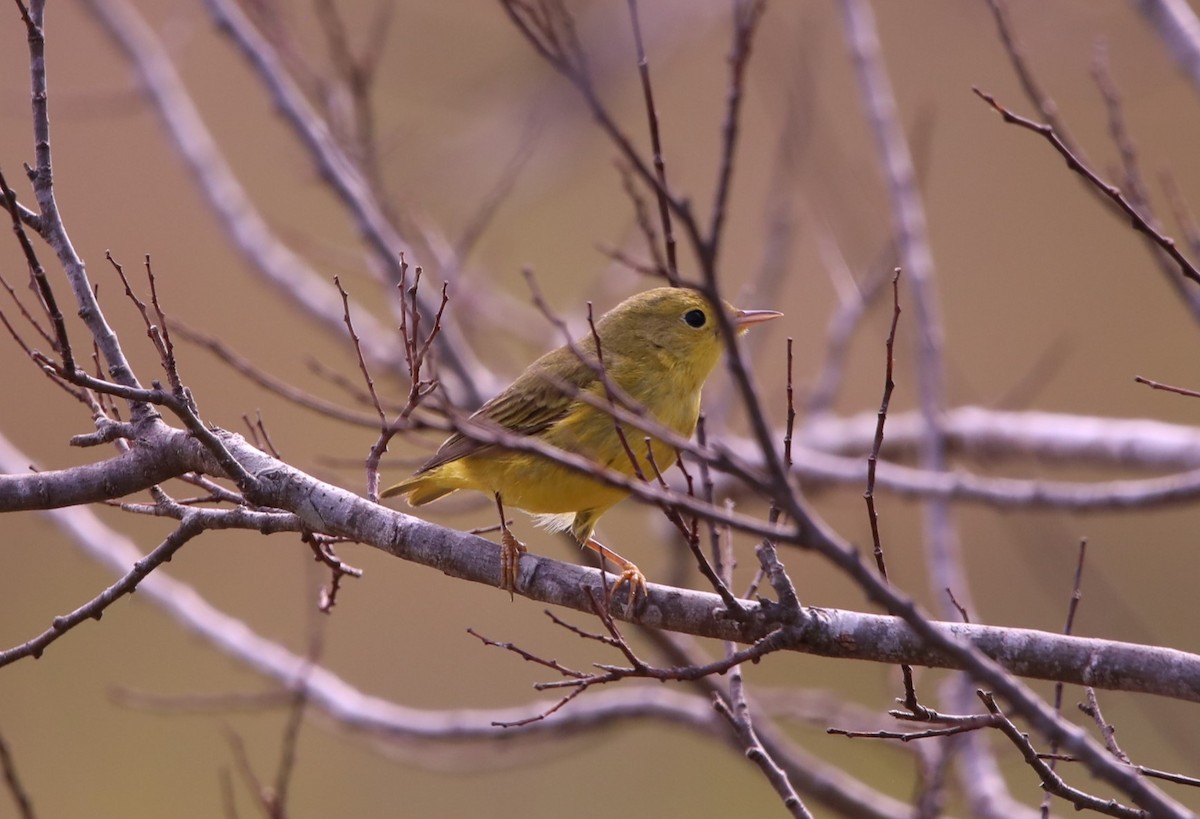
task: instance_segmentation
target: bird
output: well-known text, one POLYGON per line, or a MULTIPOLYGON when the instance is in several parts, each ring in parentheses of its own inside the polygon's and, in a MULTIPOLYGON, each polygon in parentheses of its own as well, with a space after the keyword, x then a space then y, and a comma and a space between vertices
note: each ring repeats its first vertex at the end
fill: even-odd
MULTIPOLYGON (((593 331, 536 359, 513 383, 471 415, 468 423, 477 428, 532 438, 627 476, 651 479, 674 463, 678 454, 673 446, 615 418, 607 409, 623 395, 657 424, 686 439, 694 433, 700 412, 702 388, 726 348, 714 302, 693 288, 659 287, 630 296, 593 323, 593 331)), ((384 490, 381 498, 402 496, 415 508, 460 490, 474 490, 493 496, 501 520, 501 588, 515 595, 521 554, 527 549, 511 532, 505 518, 505 505, 534 514, 536 524, 551 531, 569 530, 577 541, 619 567, 621 573, 608 595, 627 583, 631 600, 646 592, 646 577, 636 565, 594 539, 598 519, 631 491, 538 453, 475 439, 459 430, 445 440, 435 454, 410 477, 384 490)), ((722 302, 735 334, 783 314, 772 310, 740 310, 722 302)))

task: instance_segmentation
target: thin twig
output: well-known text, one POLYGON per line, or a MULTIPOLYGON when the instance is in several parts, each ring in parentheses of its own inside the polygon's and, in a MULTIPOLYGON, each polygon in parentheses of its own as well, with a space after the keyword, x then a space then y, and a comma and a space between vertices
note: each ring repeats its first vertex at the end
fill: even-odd
MULTIPOLYGON (((1114 757, 1127 764, 1132 764, 1130 757, 1121 749, 1116 740, 1116 728, 1104 718, 1094 688, 1090 687, 1085 688, 1086 696, 1086 703, 1079 704, 1079 709, 1085 714, 1092 718, 1100 731, 1104 741, 1105 746, 1114 757)), ((1052 746, 1051 753, 1055 753, 1057 749, 1052 746)))
POLYGON ((1059 110, 1056 103, 1041 86, 1026 57, 1024 49, 1019 40, 1011 23, 1006 0, 986 0, 994 18, 999 36, 1017 77, 1027 98, 1036 106, 1041 117, 1057 131, 1067 146, 1080 157, 1086 158, 1077 142, 1070 137, 1064 120, 1059 116, 1059 110))
POLYGON ((1108 183, 1074 154, 1051 126, 1033 121, 1015 114, 1001 104, 991 95, 973 86, 973 92, 999 114, 1005 122, 1016 125, 1041 136, 1064 158, 1069 169, 1080 175, 1115 203, 1129 218, 1134 229, 1144 234, 1170 256, 1184 276, 1200 285, 1200 272, 1179 249, 1175 240, 1156 230, 1122 192, 1119 188, 1108 183))
POLYGON ((380 423, 383 427, 387 425, 387 417, 380 403, 370 371, 363 354, 360 338, 355 330, 351 315, 349 295, 342 286, 339 276, 334 275, 334 283, 341 298, 343 309, 343 319, 352 343, 355 352, 358 365, 380 423))
POLYGON ((1145 819, 1149 814, 1145 811, 1123 805, 1113 800, 1106 800, 1086 793, 1070 786, 1040 758, 1026 735, 1003 714, 992 695, 978 690, 977 694, 991 714, 997 717, 997 727, 1021 753, 1026 763, 1039 777, 1043 788, 1071 803, 1078 810, 1086 809, 1123 819, 1145 819))
POLYGON ((189 516, 162 543, 141 560, 125 575, 91 600, 68 614, 55 617, 50 628, 22 644, 0 652, 0 668, 24 657, 40 658, 47 647, 70 630, 89 619, 99 620, 106 609, 122 597, 132 593, 140 582, 157 567, 170 560, 177 551, 189 541, 203 532, 205 528, 201 523, 203 515, 195 510, 189 510, 189 516))
MULTIPOLYGON (((1131 204, 1155 230, 1161 230, 1161 224, 1154 211, 1142 176, 1135 143, 1127 125, 1120 95, 1111 71, 1106 41, 1100 40, 1095 44, 1091 73, 1104 101, 1108 117, 1110 137, 1117 148, 1121 161, 1123 184, 1131 204)), ((1180 277, 1171 260, 1155 242, 1146 236, 1146 242, 1158 266, 1179 298, 1190 311, 1195 320, 1200 321, 1200 294, 1180 277)), ((1101 196, 1095 187, 1089 186, 1089 190, 1101 196)))
POLYGON ((798 795, 789 778, 786 770, 780 766, 759 740, 750 718, 749 707, 745 697, 740 670, 735 669, 731 675, 729 699, 714 697, 713 707, 726 718, 742 743, 746 757, 762 771, 769 783, 783 801, 784 806, 791 816, 810 819, 813 815, 798 795))
POLYGON ((54 330, 53 348, 62 358, 64 369, 74 369, 75 364, 63 314, 58 307, 56 298, 47 278, 44 270, 29 240, 16 208, 16 196, 9 186, 3 174, 0 172, 0 187, 12 221, 12 229, 28 265, 31 278, 42 305, 54 330))
POLYGON ((3 735, 0 735, 0 771, 3 775, 4 782, 18 812, 20 819, 36 819, 32 801, 18 774, 15 762, 8 744, 3 735))
MULTIPOLYGON (((1063 633, 1069 636, 1072 632, 1075 615, 1081 598, 1081 588, 1082 574, 1086 557, 1087 539, 1083 538, 1080 542, 1079 553, 1067 615, 1063 633)), ((1056 682, 1054 689, 1054 697, 1053 704, 1056 712, 1061 713, 1064 688, 1063 682, 1056 682)), ((1049 819, 1052 795, 1048 790, 1040 806, 1043 819, 1049 819)), ((1050 755, 1057 754, 1059 742, 1053 738, 1050 743, 1050 755)), ((1052 757, 1048 765, 1052 771, 1056 769, 1056 762, 1052 757)))
POLYGON ((1135 376, 1134 381, 1148 386, 1156 390, 1160 390, 1170 392, 1187 397, 1200 398, 1200 392, 1155 381, 1139 376, 1135 376))
MULTIPOLYGON (((749 599, 755 596, 762 580, 765 576, 776 593, 778 602, 787 610, 799 613, 802 607, 794 586, 779 560, 775 544, 769 539, 763 539, 756 547, 756 556, 759 562, 759 567, 745 595, 749 599)), ((793 465, 792 445, 796 415, 794 381, 794 359, 793 338, 786 339, 786 402, 785 427, 783 435, 783 466, 789 473, 793 465)), ((768 512, 768 522, 778 524, 783 512, 773 497, 768 512)))
POLYGON ((892 278, 893 300, 893 314, 888 334, 885 343, 885 376, 882 397, 877 416, 875 435, 871 450, 867 458, 867 470, 866 487, 863 495, 866 505, 874 550, 873 554, 881 577, 887 581, 888 577, 879 528, 879 518, 875 503, 875 488, 877 465, 884 438, 884 432, 891 396, 895 386, 893 375, 895 337, 901 310, 899 299, 899 287, 900 269, 896 268, 892 278))
MULTIPOLYGON (((883 442, 888 409, 895 385, 894 376, 894 346, 901 310, 899 296, 900 269, 896 268, 892 276, 893 310, 891 322, 885 344, 885 378, 873 445, 867 460, 867 480, 864 495, 872 537, 873 553, 878 571, 885 582, 889 582, 879 526, 879 517, 875 502, 876 469, 883 442)), ((916 693, 912 667, 907 664, 900 664, 905 694, 902 701, 911 714, 928 717, 931 711, 920 704, 916 693)))
POLYGON ((658 113, 655 105, 649 69, 649 64, 642 37, 637 4, 637 0, 627 0, 637 56, 637 63, 646 110, 651 146, 652 158, 658 185, 655 190, 657 200, 665 253, 664 273, 671 285, 679 285, 676 242, 673 231, 665 164, 660 134, 658 113))

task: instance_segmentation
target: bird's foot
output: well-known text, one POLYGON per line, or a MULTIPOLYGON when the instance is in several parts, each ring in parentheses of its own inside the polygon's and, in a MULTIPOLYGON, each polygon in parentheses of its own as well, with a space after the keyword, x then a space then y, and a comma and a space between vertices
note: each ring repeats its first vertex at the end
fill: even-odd
POLYGON ((643 599, 647 596, 647 580, 642 571, 633 563, 626 561, 621 566, 622 572, 610 588, 607 595, 608 602, 611 606, 613 598, 623 585, 628 586, 629 591, 628 601, 631 606, 636 602, 640 594, 643 599))
POLYGON ((500 588, 510 592, 510 597, 515 598, 516 585, 519 574, 519 557, 527 552, 526 546, 512 535, 508 528, 503 527, 500 546, 501 552, 501 573, 500 588))
POLYGON ((633 563, 602 544, 593 537, 589 536, 581 545, 601 555, 604 561, 610 561, 620 568, 621 572, 614 583, 608 590, 606 597, 607 601, 610 606, 615 595, 623 585, 627 585, 629 589, 628 604, 632 607, 636 602, 640 594, 644 599, 647 595, 647 582, 645 576, 639 568, 633 563))

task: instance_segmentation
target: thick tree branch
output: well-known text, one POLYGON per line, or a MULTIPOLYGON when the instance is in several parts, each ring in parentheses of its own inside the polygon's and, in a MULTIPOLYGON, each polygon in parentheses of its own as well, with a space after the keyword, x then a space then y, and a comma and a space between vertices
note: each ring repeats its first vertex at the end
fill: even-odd
POLYGON ((28 466, 12 461, 7 462, 0 477, 0 513, 60 508, 123 498, 189 472, 219 473, 215 462, 208 450, 187 433, 162 425, 154 437, 154 443, 135 446, 107 460, 58 470, 27 472, 28 466))
MULTIPOLYGON (((499 549, 488 540, 441 527, 372 503, 354 494, 319 481, 259 451, 233 433, 221 433, 227 447, 257 479, 259 504, 294 512, 313 530, 366 543, 401 558, 438 569, 450 576, 496 587, 500 578, 499 549)), ((1016 674, 1200 702, 1200 657, 1175 650, 1102 640, 1071 637, 1033 630, 931 622, 929 626, 944 639, 966 640, 1016 674)), ((801 628, 792 627, 779 641, 782 649, 833 657, 949 668, 961 667, 961 659, 941 646, 930 645, 899 618, 830 609, 805 609, 809 619, 801 628)), ((645 602, 629 613, 614 605, 614 618, 698 636, 752 643, 780 627, 770 603, 742 602, 753 615, 742 622, 724 617, 720 599, 714 594, 652 584, 645 602)), ((527 553, 521 558, 522 576, 519 592, 530 599, 590 613, 594 602, 607 592, 596 570, 527 553)), ((0 445, 0 470, 16 470, 27 459, 5 442, 0 445)))

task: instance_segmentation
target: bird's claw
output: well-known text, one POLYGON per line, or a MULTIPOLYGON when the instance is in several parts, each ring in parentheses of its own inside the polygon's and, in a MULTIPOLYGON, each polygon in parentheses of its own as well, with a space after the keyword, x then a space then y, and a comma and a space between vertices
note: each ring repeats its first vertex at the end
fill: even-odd
POLYGON ((637 601, 639 595, 644 599, 648 594, 646 577, 638 567, 631 563, 626 563, 622 568, 622 573, 608 590, 608 602, 611 606, 613 598, 622 586, 628 586, 629 591, 628 601, 631 605, 637 601))
POLYGON ((501 551, 501 571, 500 588, 510 592, 510 597, 515 598, 515 593, 519 572, 519 564, 520 556, 528 551, 525 545, 514 537, 506 527, 502 532, 500 547, 501 551))

